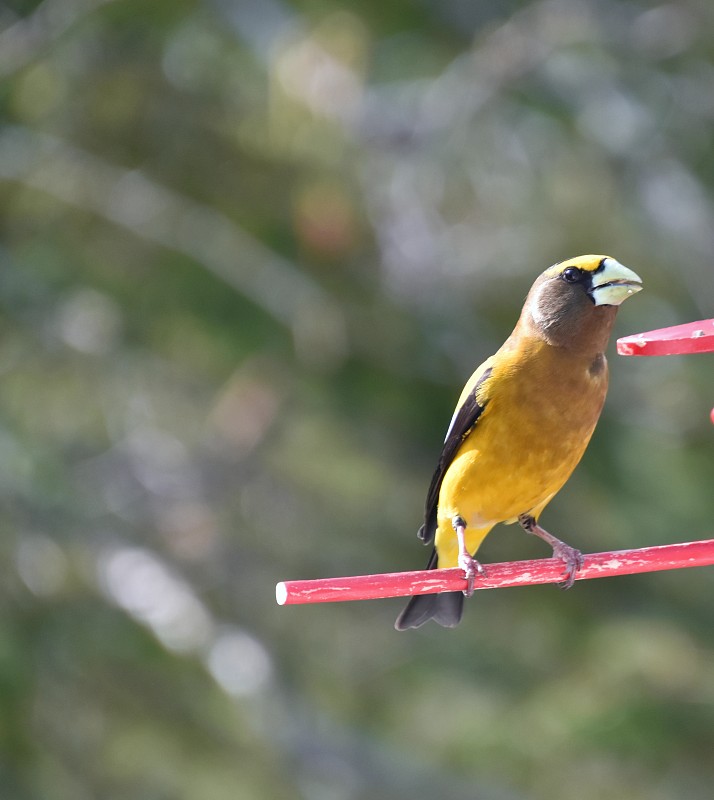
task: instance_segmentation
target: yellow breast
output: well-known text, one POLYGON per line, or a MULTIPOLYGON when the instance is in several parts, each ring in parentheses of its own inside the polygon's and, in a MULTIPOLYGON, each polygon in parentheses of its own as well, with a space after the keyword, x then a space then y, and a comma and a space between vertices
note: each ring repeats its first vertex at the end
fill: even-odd
POLYGON ((604 357, 585 356, 549 346, 542 342, 531 342, 527 353, 504 353, 494 367, 485 408, 473 430, 466 437, 444 477, 439 496, 436 543, 441 567, 456 565, 455 536, 450 522, 456 514, 466 521, 470 548, 473 553, 492 526, 499 522, 511 522, 524 512, 537 516, 567 480, 581 458, 595 427, 603 405, 607 388, 607 366, 604 357))

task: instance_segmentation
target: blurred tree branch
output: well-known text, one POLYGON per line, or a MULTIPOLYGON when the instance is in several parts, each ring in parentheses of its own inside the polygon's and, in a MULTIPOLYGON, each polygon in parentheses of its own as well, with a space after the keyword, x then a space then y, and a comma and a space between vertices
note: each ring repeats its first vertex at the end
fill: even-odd
POLYGON ((330 295, 307 275, 246 232, 222 213, 163 186, 136 170, 124 170, 59 139, 27 128, 9 126, 0 131, 0 177, 45 192, 62 201, 129 230, 133 235, 188 256, 262 309, 299 338, 312 319, 319 316, 323 334, 339 341, 344 335, 341 311, 330 295))
POLYGON ((96 9, 114 0, 44 0, 29 16, 19 19, 0 32, 0 78, 6 78, 30 64, 84 17, 96 9))

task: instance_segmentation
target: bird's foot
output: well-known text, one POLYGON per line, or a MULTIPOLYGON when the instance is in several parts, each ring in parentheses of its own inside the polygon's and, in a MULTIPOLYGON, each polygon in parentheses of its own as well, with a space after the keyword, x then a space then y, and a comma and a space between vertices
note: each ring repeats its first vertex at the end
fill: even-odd
POLYGON ((461 552, 458 557, 458 566, 464 571, 467 582, 467 587, 462 591, 466 597, 470 597, 474 591, 474 582, 477 574, 483 576, 486 574, 483 565, 475 559, 467 552, 461 552))
POLYGON ((466 523, 461 516, 455 515, 452 520, 452 525, 457 536, 459 552, 457 564, 464 571, 467 582, 467 586, 463 593, 466 597, 470 597, 473 593, 474 589, 474 582, 476 574, 485 575, 484 567, 469 553, 465 539, 466 523))
POLYGON ((527 532, 537 536, 549 544, 553 550, 553 557, 560 559, 564 563, 566 570, 566 578, 560 587, 564 589, 570 589, 574 583, 577 571, 584 565, 584 557, 580 551, 565 543, 541 527, 532 516, 525 514, 518 518, 519 523, 527 532))
POLYGON ((575 581, 576 574, 582 567, 584 563, 584 558, 581 551, 568 545, 563 542, 553 545, 553 557, 560 559, 565 564, 566 574, 566 578, 564 582, 559 585, 563 589, 568 589, 572 587, 575 581))

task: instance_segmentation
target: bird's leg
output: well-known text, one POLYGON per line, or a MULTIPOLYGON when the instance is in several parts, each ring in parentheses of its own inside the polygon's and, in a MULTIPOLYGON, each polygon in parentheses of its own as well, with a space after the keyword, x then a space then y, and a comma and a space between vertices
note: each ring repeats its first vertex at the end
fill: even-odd
POLYGON ((573 585, 577 571, 583 566, 584 560, 581 552, 560 540, 541 527, 537 522, 535 518, 527 514, 523 514, 517 519, 526 532, 533 534, 547 542, 553 548, 553 556, 563 561, 566 568, 566 579, 561 588, 568 589, 573 585))
POLYGON ((466 597, 470 597, 473 593, 474 589, 474 580, 477 572, 482 575, 485 574, 484 568, 468 551, 465 540, 466 523, 459 515, 452 517, 452 524, 457 536, 459 550, 458 561, 458 566, 463 569, 467 580, 467 588, 462 592, 466 597))

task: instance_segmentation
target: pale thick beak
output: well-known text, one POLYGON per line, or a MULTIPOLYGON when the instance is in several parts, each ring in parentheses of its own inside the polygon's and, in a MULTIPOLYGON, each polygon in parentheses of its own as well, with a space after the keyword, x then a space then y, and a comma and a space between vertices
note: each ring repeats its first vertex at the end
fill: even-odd
POLYGON ((607 257, 603 263, 603 267, 593 274, 590 294, 595 305, 620 305, 624 300, 638 292, 642 289, 642 280, 637 274, 614 259, 607 257))

